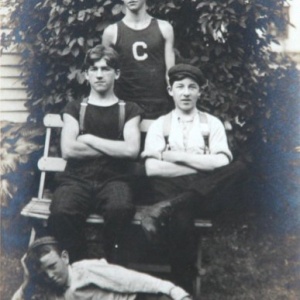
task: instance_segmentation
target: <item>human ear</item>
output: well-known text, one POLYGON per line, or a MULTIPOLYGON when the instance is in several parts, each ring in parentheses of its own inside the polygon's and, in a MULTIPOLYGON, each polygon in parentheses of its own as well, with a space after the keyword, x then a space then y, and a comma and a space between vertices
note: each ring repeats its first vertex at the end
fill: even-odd
POLYGON ((167 90, 170 96, 173 96, 172 87, 169 85, 167 88, 167 90))
POLYGON ((65 250, 64 249, 61 253, 61 258, 65 263, 66 265, 69 264, 69 253, 65 250))
POLYGON ((120 75, 121 74, 120 69, 116 69, 115 72, 115 78, 116 80, 119 79, 120 75))
POLYGON ((88 71, 86 69, 84 72, 85 79, 88 81, 89 81, 88 75, 88 71))

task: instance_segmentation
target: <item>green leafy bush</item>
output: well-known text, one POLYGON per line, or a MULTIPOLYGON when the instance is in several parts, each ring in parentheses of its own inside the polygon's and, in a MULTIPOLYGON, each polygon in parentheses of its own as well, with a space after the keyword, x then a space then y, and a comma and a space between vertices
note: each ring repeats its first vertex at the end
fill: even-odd
MULTIPOLYGON (((208 79, 208 86, 200 107, 220 117, 232 130, 231 142, 237 150, 247 147, 247 142, 254 136, 265 142, 274 139, 273 132, 265 129, 265 119, 272 120, 279 107, 283 106, 288 96, 291 103, 295 100, 295 95, 288 94, 282 98, 275 98, 278 79, 287 82, 291 72, 297 76, 294 64, 287 58, 270 51, 270 44, 276 41, 269 31, 271 23, 278 27, 286 24, 282 11, 285 0, 208 0, 204 1, 188 0, 151 0, 149 4, 149 11, 153 16, 171 21, 175 31, 175 46, 179 55, 178 59, 190 61, 201 68, 208 79)), ((19 0, 9 2, 14 3, 14 10, 11 16, 11 24, 14 29, 12 33, 13 40, 22 46, 22 50, 25 81, 30 97, 27 103, 33 118, 40 118, 47 112, 58 112, 69 101, 82 97, 88 91, 81 72, 81 64, 85 51, 89 48, 100 43, 103 30, 107 25, 122 18, 122 0, 43 0, 19 0)))

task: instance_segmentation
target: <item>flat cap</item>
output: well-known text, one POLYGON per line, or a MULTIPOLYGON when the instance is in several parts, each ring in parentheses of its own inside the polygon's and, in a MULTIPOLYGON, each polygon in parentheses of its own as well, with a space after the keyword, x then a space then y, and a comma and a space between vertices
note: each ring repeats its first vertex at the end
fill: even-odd
POLYGON ((34 249, 40 246, 45 245, 58 245, 58 241, 53 237, 49 236, 45 236, 45 237, 40 238, 36 240, 30 245, 28 251, 29 249, 29 251, 34 249))
POLYGON ((182 64, 178 64, 170 68, 168 72, 170 83, 174 82, 174 76, 179 76, 177 75, 183 76, 181 75, 191 78, 197 82, 200 86, 205 84, 206 82, 206 80, 203 75, 199 68, 189 64, 184 64, 180 63, 182 64))

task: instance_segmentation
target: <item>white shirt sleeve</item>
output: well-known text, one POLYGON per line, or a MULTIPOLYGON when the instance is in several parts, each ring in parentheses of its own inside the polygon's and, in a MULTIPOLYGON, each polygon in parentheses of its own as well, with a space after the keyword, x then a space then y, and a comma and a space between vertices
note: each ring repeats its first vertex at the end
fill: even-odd
POLYGON ((14 294, 12 298, 12 300, 23 300, 25 299, 24 296, 22 285, 14 294))
POLYGON ((165 139, 163 135, 163 129, 164 117, 162 116, 153 122, 148 130, 146 137, 145 144, 145 150, 148 151, 156 151, 160 152, 164 151, 166 147, 166 143, 165 139))
MULTIPOLYGON (((89 275, 82 279, 86 281, 86 285, 92 284, 108 291, 120 293, 126 293, 130 294, 135 293, 151 293, 155 294, 162 293, 171 296, 172 289, 176 288, 173 283, 142 273, 124 268, 116 265, 105 263, 101 260, 85 260, 73 265, 74 266, 86 269, 89 275)), ((182 290, 182 292, 178 297, 172 299, 181 300, 189 294, 182 290)))

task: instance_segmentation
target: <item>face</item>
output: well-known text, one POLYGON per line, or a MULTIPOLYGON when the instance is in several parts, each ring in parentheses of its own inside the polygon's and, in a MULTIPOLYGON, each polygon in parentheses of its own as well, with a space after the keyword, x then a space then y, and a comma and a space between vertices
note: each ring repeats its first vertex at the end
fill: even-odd
POLYGON ((187 77, 181 80, 177 81, 174 82, 172 86, 168 88, 169 93, 173 98, 175 105, 176 108, 184 112, 189 112, 195 109, 197 101, 200 96, 200 88, 197 82, 192 79, 187 77))
POLYGON ((102 59, 94 63, 94 65, 89 67, 85 74, 85 76, 89 83, 90 83, 91 89, 101 94, 113 89, 114 83, 115 80, 119 78, 119 71, 115 70, 111 67, 107 65, 105 58, 102 58, 102 59))
POLYGON ((68 279, 68 269, 69 259, 67 251, 63 251, 60 256, 54 249, 47 254, 43 256, 40 258, 41 270, 46 276, 47 280, 54 286, 58 288, 61 287, 66 286, 68 279))
POLYGON ((146 5, 146 0, 123 0, 124 3, 127 9, 129 9, 131 11, 138 11, 146 5))

